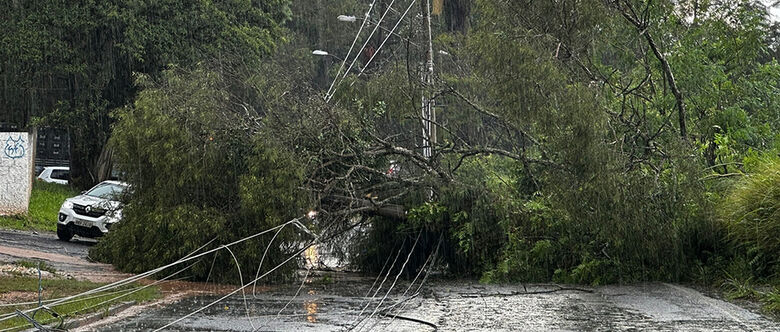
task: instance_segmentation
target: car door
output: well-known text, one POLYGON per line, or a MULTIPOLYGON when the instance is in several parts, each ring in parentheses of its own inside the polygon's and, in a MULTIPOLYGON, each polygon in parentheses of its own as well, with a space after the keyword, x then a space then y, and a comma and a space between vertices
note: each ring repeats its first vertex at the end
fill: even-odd
POLYGON ((51 173, 50 178, 50 182, 66 185, 69 183, 69 170, 52 170, 51 173))

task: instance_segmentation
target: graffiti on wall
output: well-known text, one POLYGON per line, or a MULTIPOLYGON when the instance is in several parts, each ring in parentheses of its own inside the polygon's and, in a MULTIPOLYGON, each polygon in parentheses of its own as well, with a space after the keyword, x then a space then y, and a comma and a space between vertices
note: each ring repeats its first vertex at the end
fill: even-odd
POLYGON ((25 143, 24 139, 20 135, 15 140, 10 134, 5 142, 4 153, 6 157, 13 159, 18 159, 24 157, 26 152, 24 143, 25 143))
POLYGON ((0 174, 0 215, 15 215, 27 213, 32 183, 33 152, 31 149, 29 134, 22 132, 0 132, 0 174))

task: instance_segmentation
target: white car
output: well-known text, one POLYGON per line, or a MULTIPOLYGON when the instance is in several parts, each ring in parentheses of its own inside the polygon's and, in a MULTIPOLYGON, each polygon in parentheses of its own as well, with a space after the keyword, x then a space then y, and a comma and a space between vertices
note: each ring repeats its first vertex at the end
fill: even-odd
POLYGON ((68 241, 75 235, 94 238, 102 236, 116 223, 122 219, 122 212, 123 204, 121 200, 128 189, 129 185, 125 183, 116 181, 104 181, 79 195, 65 200, 61 207, 58 216, 57 233, 59 240, 68 241))
POLYGON ((69 183, 69 167, 44 167, 43 171, 42 171, 38 177, 39 180, 46 182, 61 184, 66 185, 69 183))

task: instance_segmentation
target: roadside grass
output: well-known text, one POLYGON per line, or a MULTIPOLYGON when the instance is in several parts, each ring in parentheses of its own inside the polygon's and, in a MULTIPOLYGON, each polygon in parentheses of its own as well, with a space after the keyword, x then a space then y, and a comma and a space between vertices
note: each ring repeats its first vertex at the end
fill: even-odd
POLYGON ((29 212, 27 215, 10 216, 0 216, 0 228, 5 228, 25 230, 56 231, 56 222, 59 209, 65 199, 78 195, 79 191, 69 186, 38 181, 34 181, 30 199, 29 212))
POLYGON ((776 281, 768 283, 756 283, 750 278, 735 278, 727 276, 726 280, 722 283, 721 287, 726 298, 730 300, 745 300, 760 303, 764 312, 776 318, 780 318, 780 281, 776 281))
MULTIPOLYGON (((153 286, 142 289, 140 284, 134 283, 109 291, 86 296, 55 306, 51 308, 65 319, 65 323, 69 319, 88 313, 99 312, 106 309, 114 304, 129 301, 143 302, 159 298, 160 294, 159 287, 153 286)), ((80 293, 105 285, 101 283, 63 279, 42 279, 42 285, 44 296, 44 301, 80 293)), ((9 277, 0 277, 0 293, 21 292, 36 294, 37 299, 38 277, 7 276, 9 277)), ((0 331, 14 331, 32 327, 27 321, 20 317, 16 317, 0 322, 0 331)), ((37 304, 10 307, 0 303, 0 319, 14 313, 16 309, 22 310, 37 308, 37 304)), ((58 323, 60 320, 42 309, 35 317, 36 321, 46 324, 58 323)), ((28 299, 24 302, 34 302, 28 299)))
POLYGON ((772 292, 767 293, 764 297, 764 306, 767 311, 771 313, 776 317, 780 317, 780 286, 776 286, 772 292))

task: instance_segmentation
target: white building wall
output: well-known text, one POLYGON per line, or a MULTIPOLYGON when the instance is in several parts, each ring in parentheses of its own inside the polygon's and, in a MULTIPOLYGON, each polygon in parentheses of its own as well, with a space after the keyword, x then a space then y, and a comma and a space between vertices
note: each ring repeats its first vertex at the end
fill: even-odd
POLYGON ((32 175, 33 159, 34 153, 30 135, 26 132, 0 132, 0 175, 0 215, 10 215, 23 214, 27 213, 32 186, 32 175))

